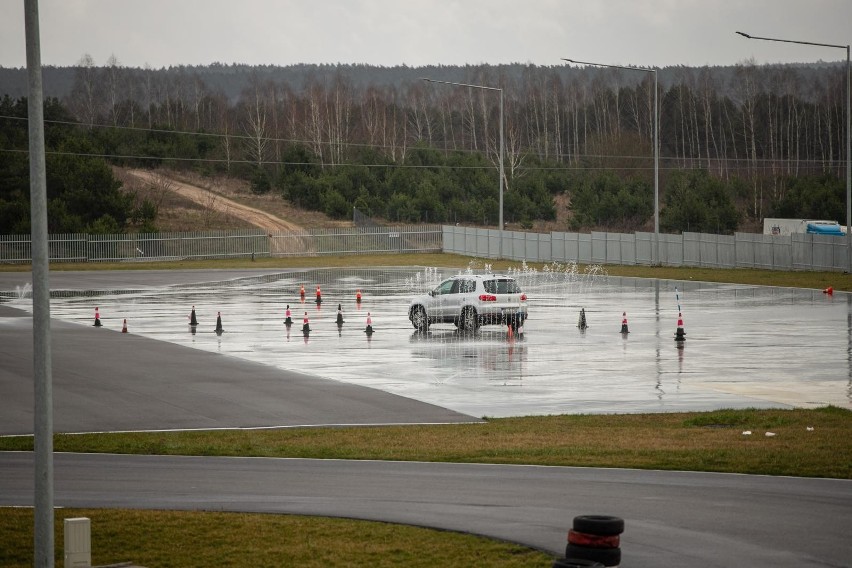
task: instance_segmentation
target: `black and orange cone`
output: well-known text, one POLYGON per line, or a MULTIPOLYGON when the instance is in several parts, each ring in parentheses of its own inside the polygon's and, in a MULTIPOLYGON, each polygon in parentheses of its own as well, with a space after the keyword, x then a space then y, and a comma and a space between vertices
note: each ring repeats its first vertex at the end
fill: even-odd
POLYGON ((128 333, 127 324, 127 322, 126 317, 123 321, 123 325, 122 328, 121 333, 128 333))
POLYGON ((304 313, 302 331, 305 336, 309 334, 311 330, 309 324, 309 320, 307 312, 304 313))
POLYGON ((367 315, 365 333, 369 336, 371 336, 374 332, 372 325, 372 320, 370 312, 369 311, 367 315))
POLYGON ((322 295, 321 290, 319 284, 316 289, 316 299, 315 301, 318 305, 322 303, 322 295))
POLYGON ((215 330, 214 331, 219 335, 221 335, 224 331, 222 323, 221 314, 221 312, 217 312, 217 317, 215 330))
POLYGON ((336 318, 336 323, 338 326, 342 326, 344 322, 343 316, 342 313, 342 305, 338 303, 338 306, 336 318))
POLYGON ((193 305, 192 308, 190 316, 190 321, 189 325, 194 327, 198 325, 198 322, 196 314, 195 308, 193 305))
POLYGON ((99 309, 97 306, 95 309, 95 313, 93 326, 96 327, 102 327, 102 324, 100 320, 99 309))
POLYGON ((621 331, 620 333, 624 334, 628 334, 629 332, 627 319, 626 314, 626 312, 623 312, 623 317, 621 325, 621 331))
POLYGON ((289 304, 288 304, 285 311, 285 317, 284 324, 289 328, 292 324, 292 317, 291 310, 289 304))
POLYGON ((683 321, 682 317, 682 313, 679 312, 676 331, 675 336, 675 341, 685 341, 685 333, 683 321))
POLYGON ((577 326, 581 331, 584 331, 588 327, 584 308, 581 308, 581 309, 577 326))

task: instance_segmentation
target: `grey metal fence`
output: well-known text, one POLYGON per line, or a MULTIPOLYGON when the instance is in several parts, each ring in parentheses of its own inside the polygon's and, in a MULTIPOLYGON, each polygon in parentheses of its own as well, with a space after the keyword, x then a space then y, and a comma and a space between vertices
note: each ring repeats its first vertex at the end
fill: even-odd
MULTIPOLYGON (((50 260, 54 262, 112 262, 155 261, 182 259, 216 259, 236 257, 273 257, 424 252, 440 252, 442 248, 442 229, 440 225, 419 225, 415 226, 342 228, 268 233, 261 230, 102 235, 73 234, 49 236, 50 260)), ((31 239, 29 235, 0 235, 0 263, 27 263, 31 261, 31 239)))
MULTIPOLYGON (((737 232, 734 236, 697 233, 684 233, 680 235, 659 234, 659 250, 660 264, 671 266, 685 266, 719 268, 758 268, 776 270, 801 270, 846 271, 846 243, 844 238, 821 235, 797 234, 789 236, 772 236, 737 232)), ((443 252, 490 258, 498 258, 502 240, 502 257, 512 260, 538 262, 575 262, 589 264, 651 265, 653 261, 655 246, 654 233, 639 232, 632 234, 603 232, 581 233, 554 232, 547 234, 505 231, 454 226, 443 226, 443 252)))
MULTIPOLYGON (((56 262, 144 261, 265 256, 273 257, 426 252, 445 252, 485 258, 503 258, 520 261, 639 265, 651 265, 657 248, 653 233, 641 232, 630 234, 605 232, 579 233, 558 232, 537 233, 436 225, 411 225, 396 227, 369 226, 267 233, 260 230, 107 235, 65 234, 49 236, 50 260, 56 262)), ((799 234, 780 236, 739 233, 732 236, 697 233, 659 234, 659 260, 662 265, 725 268, 741 267, 780 270, 799 270, 846 271, 846 244, 843 238, 821 235, 799 234)), ((0 263, 27 263, 31 261, 30 235, 0 235, 0 263)))

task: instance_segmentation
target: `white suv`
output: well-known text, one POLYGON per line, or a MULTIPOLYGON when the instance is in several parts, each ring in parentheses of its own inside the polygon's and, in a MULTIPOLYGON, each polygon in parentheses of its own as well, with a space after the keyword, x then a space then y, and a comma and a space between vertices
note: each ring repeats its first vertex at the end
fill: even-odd
POLYGON ((454 323, 461 331, 474 332, 482 324, 499 324, 511 326, 515 332, 528 316, 527 305, 527 296, 512 277, 501 275, 489 274, 485 275, 458 275, 445 280, 426 295, 414 298, 410 304, 408 316, 416 330, 425 331, 431 323, 454 323))

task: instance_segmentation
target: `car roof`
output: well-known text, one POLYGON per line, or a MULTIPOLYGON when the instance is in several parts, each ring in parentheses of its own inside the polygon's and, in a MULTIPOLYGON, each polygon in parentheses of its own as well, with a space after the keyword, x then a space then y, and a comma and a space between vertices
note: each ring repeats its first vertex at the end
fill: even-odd
POLYGON ((484 280, 485 279, 499 279, 514 280, 514 278, 510 276, 502 274, 492 274, 457 274, 447 279, 471 278, 484 280))

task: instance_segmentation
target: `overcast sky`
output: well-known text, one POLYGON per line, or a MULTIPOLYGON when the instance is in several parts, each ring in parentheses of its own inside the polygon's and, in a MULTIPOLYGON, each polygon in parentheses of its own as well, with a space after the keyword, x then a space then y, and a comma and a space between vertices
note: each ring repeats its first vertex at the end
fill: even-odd
MULTIPOLYGON (((42 59, 43 65, 74 65, 86 53, 100 66, 113 54, 121 65, 158 67, 182 64, 237 63, 289 65, 299 63, 360 63, 388 66, 396 65, 533 63, 540 65, 558 65, 562 57, 605 63, 655 66, 736 64, 753 57, 756 63, 846 60, 845 50, 747 40, 733 33, 738 30, 761 36, 844 45, 852 43, 852 0, 307 0, 40 0, 42 59)), ((0 67, 23 67, 26 63, 23 0, 0 0, 0 67)))

